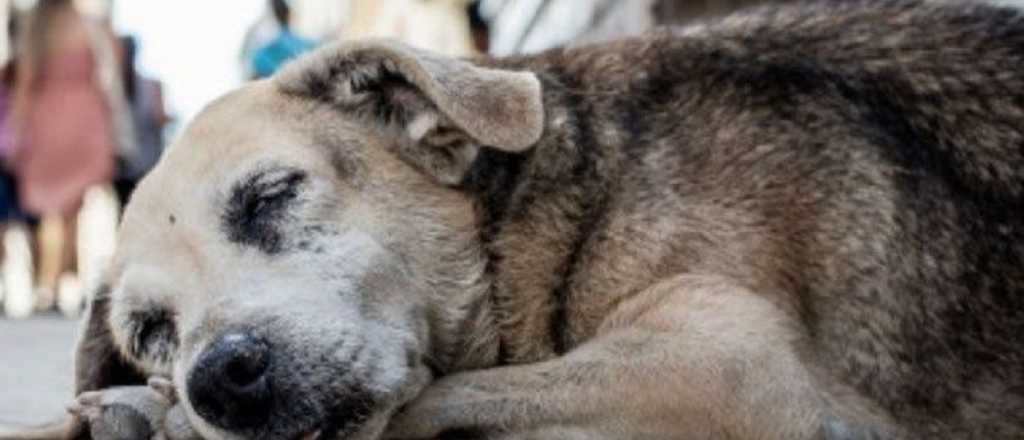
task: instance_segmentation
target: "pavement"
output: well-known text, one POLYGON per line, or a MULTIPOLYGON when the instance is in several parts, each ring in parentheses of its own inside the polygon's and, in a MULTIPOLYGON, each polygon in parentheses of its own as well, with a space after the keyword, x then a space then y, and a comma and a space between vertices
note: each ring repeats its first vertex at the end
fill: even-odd
POLYGON ((73 349, 78 328, 78 321, 57 316, 46 315, 25 320, 11 320, 0 317, 0 424, 37 424, 53 420, 62 415, 64 406, 70 401, 73 391, 73 349))

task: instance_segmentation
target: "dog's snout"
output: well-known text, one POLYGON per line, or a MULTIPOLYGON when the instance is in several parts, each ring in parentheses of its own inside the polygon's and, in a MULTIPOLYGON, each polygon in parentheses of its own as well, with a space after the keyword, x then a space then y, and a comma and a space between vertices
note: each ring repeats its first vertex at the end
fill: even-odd
POLYGON ((271 360, 269 347, 263 340, 247 333, 228 333, 215 340, 200 357, 190 373, 187 382, 188 396, 197 413, 210 423, 228 430, 259 425, 265 422, 269 413, 272 401, 270 385, 267 375, 271 360))

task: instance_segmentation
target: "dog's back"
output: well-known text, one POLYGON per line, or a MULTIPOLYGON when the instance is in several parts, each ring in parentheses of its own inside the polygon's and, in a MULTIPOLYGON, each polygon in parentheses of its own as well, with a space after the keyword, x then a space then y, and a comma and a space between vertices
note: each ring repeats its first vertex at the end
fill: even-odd
POLYGON ((565 313, 555 317, 554 345, 569 348, 593 334, 603 315, 625 295, 675 272, 706 272, 730 275, 777 299, 799 319, 807 339, 799 344, 833 396, 859 394, 912 431, 946 436, 1009 437, 1024 435, 1024 220, 1024 17, 1015 9, 924 2, 876 1, 764 9, 703 26, 663 31, 644 38, 606 45, 548 52, 538 57, 498 62, 542 72, 548 101, 564 103, 580 156, 565 160, 565 145, 540 145, 524 169, 536 176, 567 174, 576 180, 563 184, 577 192, 544 185, 544 195, 527 199, 536 204, 555 192, 582 199, 580 218, 600 218, 576 229, 577 247, 562 290, 565 313))
POLYGON ((773 101, 778 118, 804 127, 809 136, 792 144, 807 149, 795 161, 806 160, 810 178, 794 188, 794 200, 809 210, 792 214, 816 219, 812 230, 793 231, 788 255, 801 255, 792 268, 804 321, 813 344, 837 379, 874 398, 897 418, 932 430, 939 436, 965 435, 998 438, 1024 434, 1024 324, 1024 74, 1024 17, 1016 10, 973 5, 933 6, 902 2, 882 2, 881 7, 820 14, 764 16, 758 19, 779 32, 753 31, 743 43, 752 55, 733 72, 755 94, 758 89, 779 94, 773 101), (800 105, 800 97, 819 104, 800 105))

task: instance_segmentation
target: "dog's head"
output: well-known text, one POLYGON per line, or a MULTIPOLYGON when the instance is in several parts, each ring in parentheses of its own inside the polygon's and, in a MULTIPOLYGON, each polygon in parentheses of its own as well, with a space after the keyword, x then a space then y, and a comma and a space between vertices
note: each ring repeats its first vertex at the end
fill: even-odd
MULTIPOLYGON (((213 103, 190 125, 139 187, 126 209, 107 289, 95 298, 78 356, 80 391, 140 380, 142 375, 163 374, 172 377, 194 425, 209 439, 297 439, 318 437, 372 438, 379 434, 391 412, 420 392, 435 371, 449 368, 475 347, 464 333, 478 317, 488 283, 474 199, 459 187, 483 147, 516 154, 529 148, 542 135, 543 119, 540 84, 534 74, 479 67, 467 61, 441 58, 389 42, 368 42, 330 47, 295 63, 271 80, 254 83, 213 103)), ((492 347, 474 357, 494 357, 492 347)))

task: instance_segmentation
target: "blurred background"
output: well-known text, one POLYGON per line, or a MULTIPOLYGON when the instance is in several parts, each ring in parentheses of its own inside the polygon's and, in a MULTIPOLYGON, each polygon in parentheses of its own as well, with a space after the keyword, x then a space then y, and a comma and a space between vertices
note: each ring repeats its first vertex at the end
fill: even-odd
MULTIPOLYGON (((246 81, 266 77, 293 58, 328 42, 370 36, 395 38, 420 47, 456 56, 477 54, 510 55, 637 34, 655 26, 681 24, 760 3, 782 4, 784 0, 157 0, 0 0, 0 89, 0 423, 39 422, 57 415, 71 393, 71 353, 78 316, 114 248, 118 215, 136 183, 154 165, 168 142, 206 103, 246 81)), ((1024 4, 1024 0, 1004 0, 1000 3, 1024 4)))

